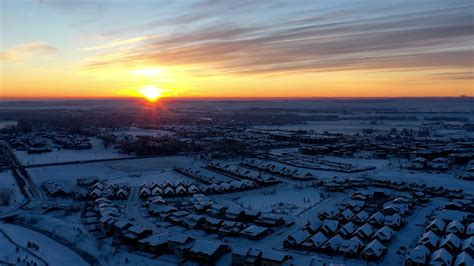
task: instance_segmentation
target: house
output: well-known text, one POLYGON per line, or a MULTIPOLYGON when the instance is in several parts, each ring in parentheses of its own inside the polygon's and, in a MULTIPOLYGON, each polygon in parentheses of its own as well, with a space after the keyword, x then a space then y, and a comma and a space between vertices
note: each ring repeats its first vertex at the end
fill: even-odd
POLYGON ((357 237, 355 236, 349 240, 343 240, 339 248, 339 253, 340 253, 345 256, 350 257, 355 257, 360 254, 359 253, 362 247, 362 241, 357 237))
POLYGON ((427 160, 421 157, 417 157, 408 163, 406 167, 410 170, 421 170, 425 169, 427 161, 427 160))
POLYGON ((259 217, 260 220, 255 222, 264 226, 276 227, 285 224, 285 220, 280 215, 274 214, 261 214, 259 217))
POLYGON ((184 256, 191 260, 199 263, 202 265, 213 265, 218 258, 230 251, 230 249, 228 245, 218 242, 203 240, 196 240, 194 244, 190 249, 185 252, 184 256))
POLYGON ((338 211, 334 209, 330 208, 332 209, 326 209, 319 213, 319 218, 322 220, 331 219, 335 217, 338 213, 338 211))
POLYGON ((446 232, 449 233, 453 233, 459 236, 463 235, 465 230, 465 226, 460 222, 456 220, 453 221, 452 221, 447 225, 446 232))
POLYGON ((98 188, 94 189, 93 189, 89 195, 90 198, 92 199, 96 199, 102 197, 102 190, 98 188))
POLYGON ((175 250, 180 247, 184 247, 195 240, 195 238, 183 233, 180 233, 174 232, 172 233, 168 233, 167 235, 168 245, 168 249, 171 250, 175 250))
POLYGON ((361 256, 367 260, 376 261, 378 261, 382 257, 386 249, 378 240, 374 240, 368 244, 364 249, 362 252, 361 256))
POLYGON ((240 234, 251 239, 255 240, 263 238, 265 235, 269 234, 270 230, 269 228, 255 225, 250 225, 252 226, 249 226, 240 232, 240 234))
POLYGON ((398 230, 401 228, 403 221, 402 217, 398 214, 394 214, 396 215, 386 216, 384 224, 387 226, 388 226, 394 230, 398 230))
POLYGON ((424 266, 428 263, 428 259, 430 254, 430 252, 425 246, 419 245, 414 248, 407 251, 407 254, 405 260, 405 266, 424 266))
POLYGON ((209 214, 213 216, 219 217, 223 217, 225 215, 226 211, 228 208, 225 206, 218 204, 215 203, 210 207, 209 214))
POLYGON ((472 255, 474 255, 474 236, 472 236, 465 240, 464 239, 462 246, 461 251, 465 251, 472 255))
POLYGON ((232 249, 232 266, 246 266, 259 265, 262 252, 260 250, 253 248, 237 246, 232 249))
POLYGON ((446 158, 443 157, 439 157, 434 159, 433 160, 431 163, 431 167, 433 170, 444 171, 448 170, 449 168, 449 160, 446 158))
POLYGON ((113 232, 117 233, 120 232, 124 231, 133 225, 132 224, 132 223, 129 222, 131 221, 124 219, 117 221, 116 222, 112 224, 113 232))
POLYGON ((321 248, 323 250, 327 253, 331 254, 335 254, 342 243, 343 242, 343 238, 339 235, 335 235, 334 237, 325 242, 321 248))
POLYGON ((142 199, 146 199, 150 197, 151 193, 151 191, 149 187, 141 187, 139 191, 139 197, 142 199))
POLYGON ((328 240, 326 236, 321 232, 318 232, 305 241, 302 245, 303 248, 309 250, 317 250, 328 240))
POLYGON ((151 230, 141 226, 137 225, 133 225, 127 229, 128 232, 133 234, 137 236, 138 239, 141 239, 146 237, 152 234, 152 232, 151 230))
POLYGON ((120 188, 116 193, 115 195, 117 199, 121 199, 123 200, 127 199, 129 194, 128 190, 124 188, 120 188))
POLYGON ((224 220, 214 218, 210 217, 206 217, 205 220, 204 224, 202 226, 204 227, 207 232, 212 233, 218 230, 223 222, 224 220))
POLYGON ((351 220, 351 219, 354 215, 354 214, 350 209, 346 209, 337 215, 337 219, 343 222, 347 222, 347 221, 351 220))
POLYGON ((451 265, 452 263, 453 258, 452 254, 445 249, 443 248, 441 248, 437 250, 431 255, 431 261, 430 259, 429 265, 451 265))
POLYGON ((158 204, 150 204, 149 207, 149 211, 150 215, 155 216, 168 216, 172 213, 176 212, 177 210, 176 208, 171 206, 158 204))
POLYGON ((289 255, 282 253, 278 253, 276 252, 263 250, 260 257, 260 265, 263 266, 283 266, 287 260, 288 261, 291 257, 289 255))
POLYGON ((342 237, 346 238, 350 236, 357 230, 357 226, 352 223, 353 222, 349 222, 343 226, 338 232, 342 237))
POLYGON ((138 247, 142 250, 144 250, 152 253, 155 255, 160 255, 168 251, 168 240, 166 236, 166 234, 161 234, 157 235, 153 235, 151 236, 138 241, 138 247))
POLYGON ((373 215, 369 217, 368 222, 370 224, 376 227, 380 227, 384 225, 385 217, 381 212, 377 212, 373 214, 373 215))
POLYGON ((444 221, 440 219, 436 218, 432 220, 426 228, 426 231, 431 231, 437 234, 438 235, 442 235, 444 231, 444 229, 446 225, 444 221))
POLYGON ((321 230, 326 236, 331 236, 335 234, 339 227, 339 221, 335 220, 324 220, 321 230))
POLYGON ((473 257, 466 252, 462 252, 457 256, 455 261, 454 266, 470 266, 474 265, 474 261, 473 257))
POLYGON ((351 221, 355 224, 360 225, 364 224, 368 219, 370 214, 366 211, 362 211, 355 215, 351 221))
POLYGON ((386 226, 383 227, 377 231, 376 232, 372 238, 374 239, 378 239, 379 241, 383 243, 390 242, 393 236, 393 231, 390 227, 386 226))
POLYGON ((436 234, 431 231, 427 231, 429 232, 424 233, 420 240, 419 239, 418 244, 422 245, 426 247, 431 251, 434 251, 437 247, 439 243, 440 239, 436 234))
POLYGON ((248 221, 252 221, 250 222, 257 220, 261 214, 261 212, 253 210, 246 210, 244 214, 243 218, 248 221))
POLYGON ((311 235, 308 231, 304 230, 299 230, 292 234, 290 234, 288 235, 286 240, 284 242, 284 246, 290 248, 297 248, 311 236, 311 235))
POLYGON ((354 234, 354 235, 359 237, 360 239, 365 240, 369 240, 374 233, 374 230, 372 226, 371 225, 366 223, 358 229, 356 231, 354 234))
POLYGON ((450 252, 450 253, 454 254, 461 248, 462 244, 462 242, 460 238, 454 234, 452 233, 449 234, 443 237, 440 243, 440 248, 443 248, 450 252))
POLYGON ((310 222, 310 221, 307 222, 305 226, 305 230, 306 230, 312 234, 314 234, 322 227, 323 223, 321 220, 317 219, 310 222))

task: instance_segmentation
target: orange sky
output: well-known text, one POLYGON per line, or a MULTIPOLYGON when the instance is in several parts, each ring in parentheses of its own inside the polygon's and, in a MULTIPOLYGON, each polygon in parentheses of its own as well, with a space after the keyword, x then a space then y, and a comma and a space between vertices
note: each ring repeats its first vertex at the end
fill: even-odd
POLYGON ((130 5, 127 9, 135 20, 119 23, 121 8, 104 1, 100 5, 93 2, 82 5, 47 2, 43 4, 2 2, 0 73, 0 97, 7 98, 141 97, 145 88, 155 88, 162 97, 389 97, 412 96, 473 96, 473 5, 469 1, 447 4, 442 1, 433 1, 431 6, 419 4, 409 8, 402 5, 392 6, 393 10, 374 15, 367 11, 390 7, 383 3, 350 7, 316 1, 312 4, 296 1, 285 8, 269 6, 264 17, 249 4, 234 12, 228 2, 221 7, 207 6, 200 3, 177 4, 149 11, 154 2, 130 5), (156 17, 165 17, 156 22, 156 17))

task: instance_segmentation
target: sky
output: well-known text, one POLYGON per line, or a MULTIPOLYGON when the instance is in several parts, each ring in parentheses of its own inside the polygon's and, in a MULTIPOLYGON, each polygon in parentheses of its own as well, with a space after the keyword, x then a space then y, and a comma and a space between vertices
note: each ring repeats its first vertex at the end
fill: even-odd
POLYGON ((362 1, 346 0, 279 1, 229 0, 134 1, 114 0, 1 0, 0 5, 0 98, 74 98, 123 97, 148 95, 160 97, 418 97, 474 95, 474 2, 470 0, 366 0, 362 1))

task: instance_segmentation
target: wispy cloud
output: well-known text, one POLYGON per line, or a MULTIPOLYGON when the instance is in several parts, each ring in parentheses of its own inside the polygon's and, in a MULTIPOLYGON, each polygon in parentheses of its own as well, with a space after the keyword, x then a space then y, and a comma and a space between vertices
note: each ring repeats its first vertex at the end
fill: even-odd
POLYGON ((33 56, 37 56, 52 55, 57 53, 57 48, 51 45, 41 41, 37 41, 39 42, 34 42, 22 44, 14 47, 5 51, 0 52, 0 60, 12 61, 16 60, 25 59, 33 56))
POLYGON ((151 35, 147 36, 144 36, 125 39, 121 39, 112 41, 102 45, 95 46, 83 48, 83 50, 89 51, 92 50, 98 50, 114 48, 119 47, 126 46, 151 40, 159 38, 159 35, 151 35))
MULTIPOLYGON (((273 74, 293 72, 299 72, 347 70, 369 70, 459 68, 472 68, 474 39, 474 29, 472 13, 473 5, 463 3, 444 8, 425 8, 413 11, 407 10, 377 14, 369 16, 345 16, 349 10, 327 11, 337 17, 323 13, 312 16, 292 17, 276 21, 257 23, 252 26, 246 26, 233 23, 214 25, 168 35, 158 39, 137 39, 137 46, 114 56, 95 58, 84 64, 83 69, 92 69, 117 65, 144 64, 191 66, 201 65, 205 66, 198 72, 203 75, 232 74, 273 74)), ((198 9, 225 8, 227 1, 205 1, 194 7, 198 9)), ((236 7, 248 8, 251 3, 245 2, 236 7)))

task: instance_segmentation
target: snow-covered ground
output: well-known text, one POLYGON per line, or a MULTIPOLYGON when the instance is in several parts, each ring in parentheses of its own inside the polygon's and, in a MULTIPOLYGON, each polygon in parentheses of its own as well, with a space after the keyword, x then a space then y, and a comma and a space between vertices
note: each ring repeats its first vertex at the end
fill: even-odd
POLYGON ((59 266, 66 265, 89 265, 80 256, 67 247, 41 234, 21 226, 10 224, 0 224, 0 230, 2 231, 12 239, 18 245, 31 251, 32 253, 48 262, 48 265, 55 265, 59 266), (28 242, 37 244, 39 248, 28 248, 28 242))
POLYGON ((276 188, 271 190, 258 191, 250 195, 232 199, 243 208, 253 210, 264 212, 273 212, 285 214, 297 214, 313 206, 321 200, 319 193, 317 190, 310 188, 299 188, 289 187, 285 186, 276 188))
POLYGON ((0 204, 0 215, 8 212, 15 209, 24 202, 24 198, 19 188, 11 171, 9 170, 3 170, 5 171, 0 171, 0 187, 3 191, 3 188, 11 193, 11 198, 10 203, 8 206, 4 206, 0 204))
POLYGON ((130 135, 131 136, 142 136, 161 137, 174 135, 174 133, 170 131, 163 130, 149 129, 145 129, 133 127, 131 127, 125 130, 118 130, 114 131, 114 134, 118 136, 130 135))
POLYGON ((50 152, 39 154, 30 154, 26 151, 14 151, 21 164, 27 166, 27 165, 44 164, 66 162, 70 162, 90 160, 110 159, 115 158, 121 158, 132 157, 131 155, 127 155, 119 153, 119 151, 111 147, 107 148, 104 147, 101 140, 96 138, 91 139, 92 148, 86 150, 54 149, 50 152))
POLYGON ((57 181, 67 180, 75 183, 77 178, 86 177, 96 177, 105 180, 111 180, 138 185, 143 182, 160 181, 168 180, 173 182, 179 180, 186 180, 190 181, 191 179, 182 175, 178 174, 172 170, 173 166, 178 163, 192 161, 192 157, 180 156, 174 156, 170 157, 160 157, 136 159, 107 162, 102 162, 83 164, 62 165, 56 166, 31 168, 28 170, 33 179, 39 183, 50 180, 57 181))

